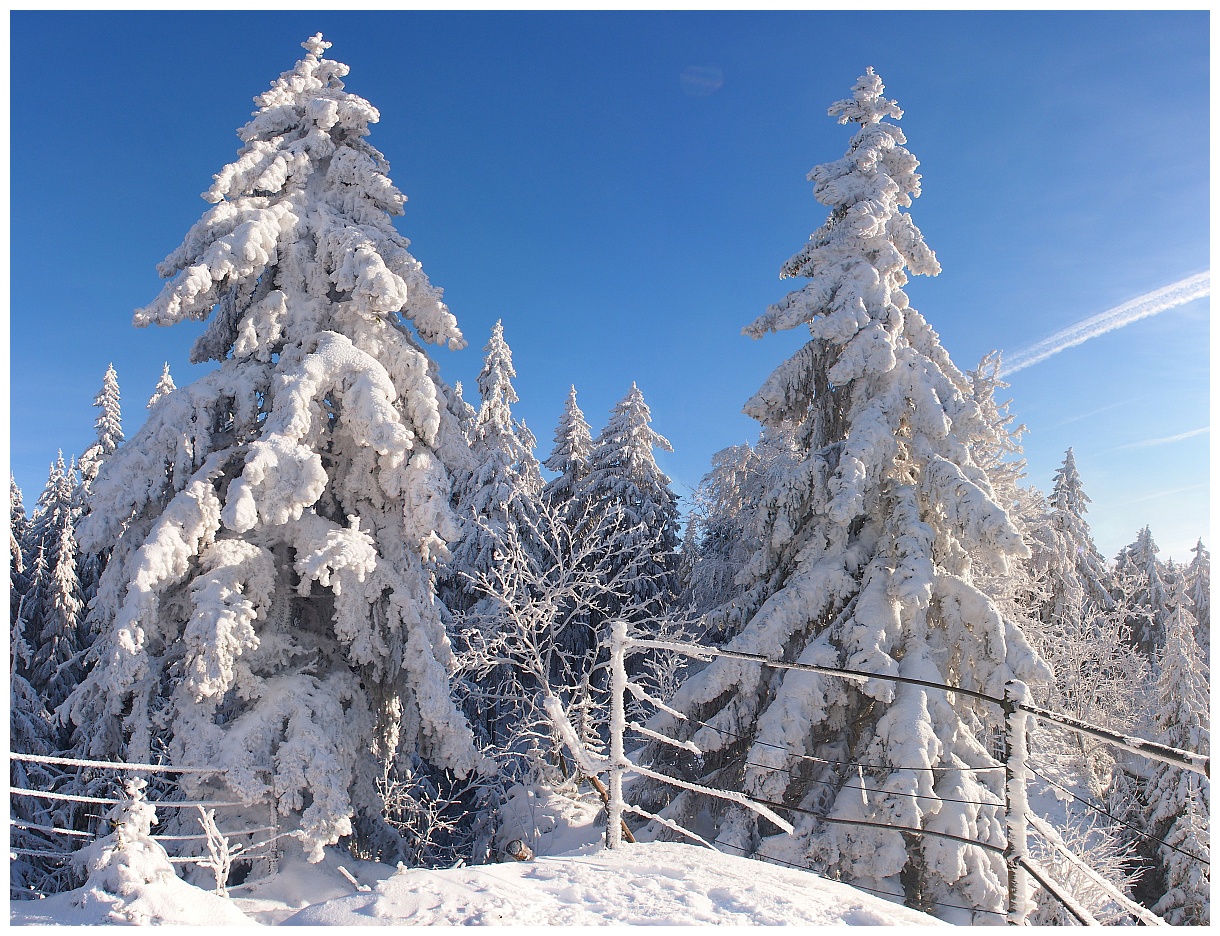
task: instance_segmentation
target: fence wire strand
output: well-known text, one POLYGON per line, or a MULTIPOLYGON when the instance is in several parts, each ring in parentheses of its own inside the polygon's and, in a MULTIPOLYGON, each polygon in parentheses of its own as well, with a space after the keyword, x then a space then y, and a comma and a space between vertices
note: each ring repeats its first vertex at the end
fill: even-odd
MULTIPOLYGON (((9 751, 9 759, 26 762, 130 771, 173 773, 190 773, 213 774, 226 772, 226 768, 194 767, 176 767, 168 765, 160 765, 79 759, 56 756, 25 754, 9 751)), ((254 770, 264 770, 268 768, 255 767, 254 770)))
MULTIPOLYGON (((1121 825, 1146 839, 1164 846, 1209 867, 1211 861, 1177 847, 1142 830, 1130 823, 1116 816, 1047 777, 1027 761, 1026 765, 1035 776, 1078 801, 1091 810, 1121 825)), ((1049 769, 1045 765, 1041 765, 1043 770, 1049 769)))
POLYGON ((795 783, 807 786, 811 783, 815 783, 847 790, 855 790, 887 796, 902 796, 975 806, 998 807, 1003 807, 1003 801, 991 802, 973 801, 941 796, 936 794, 921 794, 879 789, 871 789, 848 784, 840 785, 833 781, 799 777, 791 771, 769 765, 746 761, 745 766, 757 767, 787 774, 795 783))
POLYGON ((750 738, 746 736, 686 715, 690 722, 741 740, 750 741, 752 745, 757 745, 781 751, 787 756, 832 766, 898 771, 903 770, 933 772, 947 772, 951 771, 968 772, 990 772, 1001 771, 1005 768, 1000 763, 994 766, 978 767, 935 766, 931 767, 907 767, 828 760, 824 758, 792 751, 783 746, 750 738))
POLYGON ((94 833, 41 825, 10 818, 10 825, 25 830, 39 831, 49 833, 54 833, 74 837, 85 837, 90 838, 95 837, 94 833))

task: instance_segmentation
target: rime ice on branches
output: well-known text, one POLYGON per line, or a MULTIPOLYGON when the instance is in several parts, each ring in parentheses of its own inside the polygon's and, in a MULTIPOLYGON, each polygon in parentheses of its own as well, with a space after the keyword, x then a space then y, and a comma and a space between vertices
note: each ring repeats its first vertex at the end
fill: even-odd
MULTIPOLYGON (((941 267, 905 210, 921 192, 917 164, 894 120, 902 115, 871 68, 828 113, 857 128, 845 157, 814 168, 808 177, 830 216, 781 272, 807 281, 744 329, 752 338, 804 326, 811 340, 772 374, 744 409, 767 427, 795 427, 795 452, 785 471, 771 479, 756 520, 757 552, 738 578, 745 592, 711 617, 711 629, 735 635, 728 647, 765 656, 956 685, 998 697, 1009 679, 1036 681, 1050 675, 1023 635, 981 585, 999 579, 1010 561, 1029 554, 974 454, 997 430, 982 414, 969 379, 958 370, 903 290, 910 274, 936 275, 941 267)), ((705 756, 687 771, 714 786, 737 784, 750 795, 840 817, 944 832, 998 845, 1003 839, 1001 775, 976 772, 993 762, 984 743, 996 714, 958 695, 874 679, 862 685, 807 673, 770 671, 751 663, 719 658, 684 684, 669 705, 705 721, 706 727, 659 712, 652 727, 696 744, 705 756)), ((801 818, 793 835, 763 841, 777 830, 732 806, 714 818, 718 841, 732 848, 814 865, 843 880, 923 900, 994 911, 1002 906, 1005 876, 1002 862, 975 846, 801 818)), ((686 820, 717 807, 683 793, 665 815, 686 820)), ((961 911, 958 922, 982 922, 988 916, 961 911)))
POLYGON ((202 197, 212 205, 158 269, 167 283, 153 303, 134 313, 137 326, 207 319, 191 360, 220 362, 208 376, 161 397, 137 437, 105 461, 82 536, 92 547, 118 540, 97 597, 105 626, 91 675, 71 698, 71 714, 93 755, 226 767, 224 780, 184 779, 190 797, 250 803, 246 814, 265 818, 268 805, 279 810, 281 828, 298 828, 311 857, 343 835, 377 835, 381 820, 375 785, 382 764, 405 750, 461 776, 480 764, 470 731, 450 696, 451 651, 436 603, 432 566, 454 535, 446 463, 465 446, 424 343, 464 347, 456 321, 391 222, 407 200, 389 181, 387 160, 365 140, 379 112, 343 86, 348 66, 322 57, 329 46, 318 34, 303 44, 307 55, 255 100, 259 108, 239 133, 244 146, 202 197))

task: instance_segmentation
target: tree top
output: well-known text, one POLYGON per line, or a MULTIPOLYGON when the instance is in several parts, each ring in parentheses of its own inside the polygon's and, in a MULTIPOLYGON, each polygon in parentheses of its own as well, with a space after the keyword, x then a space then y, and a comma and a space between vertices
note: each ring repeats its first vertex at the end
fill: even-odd
POLYGON ((828 108, 828 116, 838 116, 839 123, 855 122, 864 125, 876 124, 887 115, 899 120, 904 114, 895 101, 885 98, 882 94, 884 87, 880 78, 870 65, 854 85, 852 98, 837 101, 828 108))
POLYGON ((322 33, 318 32, 300 45, 312 56, 320 57, 327 50, 332 47, 332 43, 324 41, 322 37, 322 33))

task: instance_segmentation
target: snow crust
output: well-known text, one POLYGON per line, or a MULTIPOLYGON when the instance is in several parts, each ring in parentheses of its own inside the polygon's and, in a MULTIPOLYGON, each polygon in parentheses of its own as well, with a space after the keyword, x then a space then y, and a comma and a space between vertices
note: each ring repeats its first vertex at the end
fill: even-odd
POLYGON ((673 843, 646 843, 610 851, 591 845, 564 855, 540 857, 534 860, 440 870, 402 869, 393 874, 389 866, 351 860, 330 850, 320 864, 292 864, 274 879, 230 901, 171 877, 136 886, 122 899, 88 887, 39 901, 12 902, 9 921, 12 925, 193 924, 244 926, 263 924, 322 926, 589 925, 781 925, 936 926, 944 923, 922 913, 802 871, 759 863, 699 847, 673 843), (355 894, 337 869, 342 866, 370 891, 355 894))
POLYGON ((802 871, 769 866, 763 875, 757 862, 675 842, 627 845, 615 851, 589 849, 564 856, 542 857, 533 861, 437 871, 406 869, 377 884, 371 893, 360 894, 306 909, 285 922, 292 925, 595 925, 616 924, 639 925, 938 925, 934 918, 802 871))

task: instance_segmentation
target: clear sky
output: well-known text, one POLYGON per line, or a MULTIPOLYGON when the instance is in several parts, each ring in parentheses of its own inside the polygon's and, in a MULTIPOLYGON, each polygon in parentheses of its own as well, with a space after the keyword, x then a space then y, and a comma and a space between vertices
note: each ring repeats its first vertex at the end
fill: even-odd
MULTIPOLYGON (((130 316, 160 290, 155 268, 208 206, 197 196, 235 153, 255 95, 303 55, 299 43, 318 30, 334 44, 328 55, 351 66, 348 89, 369 99, 383 115, 369 140, 389 158, 395 183, 410 198, 399 226, 459 321, 471 345, 461 353, 432 349, 444 377, 473 389, 484 344, 497 318, 514 353, 519 407, 546 458, 570 383, 595 432, 635 380, 676 452, 657 455, 681 495, 696 486, 716 449, 757 438, 757 425, 739 410, 775 366, 804 341, 798 331, 751 342, 739 330, 795 285, 776 274, 826 217, 804 177, 811 166, 842 156, 851 135, 825 112, 872 65, 907 115, 900 121, 923 173, 923 194, 910 211, 944 268, 937 279, 916 278, 907 290, 962 370, 994 348, 1016 353, 1081 320, 1209 268, 1209 21, 1207 12, 1029 13, 340 13, 176 13, 12 12, 11 17, 11 189, 10 460, 31 509, 58 448, 77 455, 94 439, 92 403, 108 361, 118 370, 127 436, 135 432, 165 360, 180 386, 205 372, 186 360, 198 327, 133 330, 130 316)), ((1074 447, 1097 544, 1109 558, 1148 524, 1165 557, 1186 560, 1198 536, 1209 545, 1209 299, 1199 298, 1091 340, 1011 375, 1012 410, 1027 427, 1028 481, 1047 490, 1068 446, 1074 447)))

